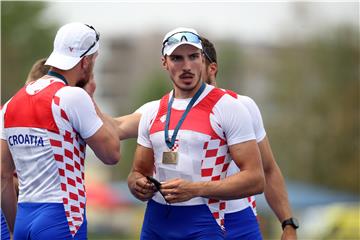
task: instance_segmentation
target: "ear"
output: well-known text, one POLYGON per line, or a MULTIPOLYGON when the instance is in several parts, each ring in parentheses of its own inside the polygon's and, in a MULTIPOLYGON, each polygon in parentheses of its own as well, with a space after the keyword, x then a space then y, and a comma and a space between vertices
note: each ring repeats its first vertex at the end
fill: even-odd
POLYGON ((163 66, 164 70, 168 70, 168 66, 166 56, 164 56, 161 58, 162 64, 162 68, 163 66))
POLYGON ((209 64, 208 68, 209 70, 209 74, 210 76, 215 78, 218 71, 218 68, 217 63, 213 62, 214 63, 209 64))
POLYGON ((81 67, 84 68, 88 68, 90 64, 91 60, 91 55, 86 55, 88 56, 84 56, 81 60, 81 67))

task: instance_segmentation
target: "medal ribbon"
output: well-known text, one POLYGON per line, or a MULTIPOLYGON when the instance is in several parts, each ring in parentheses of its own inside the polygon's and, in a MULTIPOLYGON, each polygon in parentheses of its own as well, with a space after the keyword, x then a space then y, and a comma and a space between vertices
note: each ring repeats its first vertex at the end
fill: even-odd
POLYGON ((171 114, 171 109, 174 99, 174 92, 168 104, 166 119, 165 128, 165 132, 164 130, 165 136, 165 141, 170 150, 173 146, 174 146, 176 138, 177 135, 179 130, 187 115, 196 101, 200 96, 204 90, 207 84, 203 83, 199 89, 192 98, 188 105, 187 105, 186 109, 182 115, 174 130, 171 140, 169 138, 169 132, 168 134, 171 114))

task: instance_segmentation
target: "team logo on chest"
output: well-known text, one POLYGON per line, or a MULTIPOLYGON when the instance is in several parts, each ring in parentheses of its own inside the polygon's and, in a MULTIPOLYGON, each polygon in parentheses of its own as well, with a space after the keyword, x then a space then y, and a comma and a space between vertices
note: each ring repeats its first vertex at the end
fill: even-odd
POLYGON ((161 117, 160 116, 160 120, 163 124, 166 120, 166 114, 164 115, 161 117))

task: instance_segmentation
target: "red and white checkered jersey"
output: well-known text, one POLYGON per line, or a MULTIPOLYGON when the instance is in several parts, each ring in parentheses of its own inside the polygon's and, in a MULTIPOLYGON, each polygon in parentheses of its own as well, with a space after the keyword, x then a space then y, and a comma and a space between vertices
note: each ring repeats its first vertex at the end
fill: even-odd
MULTIPOLYGON (((245 106, 249 113, 251 117, 251 122, 253 127, 257 142, 261 142, 265 137, 266 133, 260 111, 257 105, 253 99, 247 96, 242 95, 238 95, 237 93, 227 90, 221 89, 226 92, 238 100, 241 104, 245 106)), ((256 209, 256 205, 255 196, 250 197, 241 199, 227 201, 226 212, 230 213, 233 212, 239 211, 246 208, 250 205, 252 208, 255 215, 257 215, 256 209)), ((158 108, 159 100, 157 101, 153 101, 146 103, 134 112, 143 114, 151 109, 155 109, 158 108)), ((229 176, 234 174, 240 171, 236 164, 232 161, 230 164, 227 174, 229 176)))
POLYGON ((90 97, 82 88, 65 86, 64 82, 56 78, 40 79, 25 86, 11 99, 7 102, 2 111, 3 127, 1 138, 6 140, 15 164, 19 182, 19 202, 54 203, 63 203, 71 232, 73 236, 83 223, 86 199, 84 181, 84 169, 85 149, 86 145, 83 139, 91 137, 102 125, 101 119, 97 116, 94 105, 90 97))
MULTIPOLYGON (((251 116, 252 124, 255 134, 257 142, 261 142, 265 137, 266 133, 260 111, 257 105, 254 100, 247 96, 239 95, 233 92, 228 90, 224 90, 238 100, 242 104, 245 106, 251 116)), ((239 211, 246 208, 250 205, 255 215, 257 215, 256 206, 255 195, 250 197, 241 199, 233 200, 229 200, 227 203, 226 212, 229 213, 239 211)), ((229 167, 227 176, 230 176, 240 171, 240 170, 232 160, 229 167)))
MULTIPOLYGON (((154 149, 155 169, 155 177, 161 181, 164 181, 175 178, 180 178, 192 181, 215 181, 225 178, 227 170, 231 160, 229 153, 228 146, 239 143, 255 139, 255 136, 251 124, 250 116, 246 108, 237 102, 234 98, 217 88, 207 85, 204 91, 189 112, 178 133, 174 148, 170 150, 178 152, 178 164, 162 164, 162 152, 169 151, 164 138, 164 129, 168 102, 172 92, 150 106, 142 116, 139 127, 138 143, 143 146, 154 149)), ((185 202, 174 204, 175 205, 192 205, 207 204, 214 217, 221 227, 223 223, 223 216, 226 204, 222 201, 198 197, 185 202)), ((191 99, 174 99, 169 127, 169 137, 171 138, 174 129, 185 109, 191 99)), ((164 204, 166 203, 158 193, 152 198, 158 202, 164 204)))

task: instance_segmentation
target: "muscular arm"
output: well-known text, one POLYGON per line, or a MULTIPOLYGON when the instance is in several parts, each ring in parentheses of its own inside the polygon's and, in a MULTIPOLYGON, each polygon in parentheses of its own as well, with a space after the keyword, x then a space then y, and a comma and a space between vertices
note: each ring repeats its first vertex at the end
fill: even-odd
POLYGON ((120 157, 120 141, 117 134, 117 126, 115 120, 105 114, 101 112, 96 103, 94 101, 96 112, 103 122, 103 124, 97 132, 93 135, 85 140, 94 152, 97 157, 103 162, 110 165, 115 164, 119 161, 120 157))
POLYGON ((10 232, 13 233, 17 206, 17 199, 13 179, 13 173, 15 169, 14 163, 9 149, 6 141, 1 139, 1 198, 1 208, 4 214, 8 224, 10 232))
POLYGON ((170 202, 179 202, 188 200, 194 197, 202 197, 227 200, 246 197, 263 192, 264 186, 264 179, 263 170, 260 158, 260 152, 254 139, 243 143, 235 144, 229 147, 230 153, 237 165, 241 168, 241 172, 226 178, 220 181, 196 182, 192 183, 179 179, 172 180, 167 182, 162 185, 163 192, 166 196, 166 199, 170 202))
POLYGON ((131 114, 115 118, 114 119, 116 123, 117 127, 117 131, 119 139, 122 140, 132 138, 134 138, 138 136, 138 128, 141 116, 141 114, 139 113, 133 113, 131 114))
POLYGON ((152 148, 147 148, 138 144, 135 153, 134 157, 133 166, 130 173, 128 177, 128 186, 132 194, 137 198, 143 201, 149 200, 153 195, 155 191, 155 186, 147 181, 146 176, 152 176, 154 169, 154 156, 152 148))
MULTIPOLYGON (((281 223, 288 218, 292 217, 292 214, 289 202, 284 179, 280 170, 275 160, 267 136, 262 141, 258 143, 261 154, 265 175, 266 184, 264 193, 267 201, 269 205, 272 209, 281 223)), ((284 229, 287 231, 292 231, 295 235, 296 230, 289 226, 284 229)))

